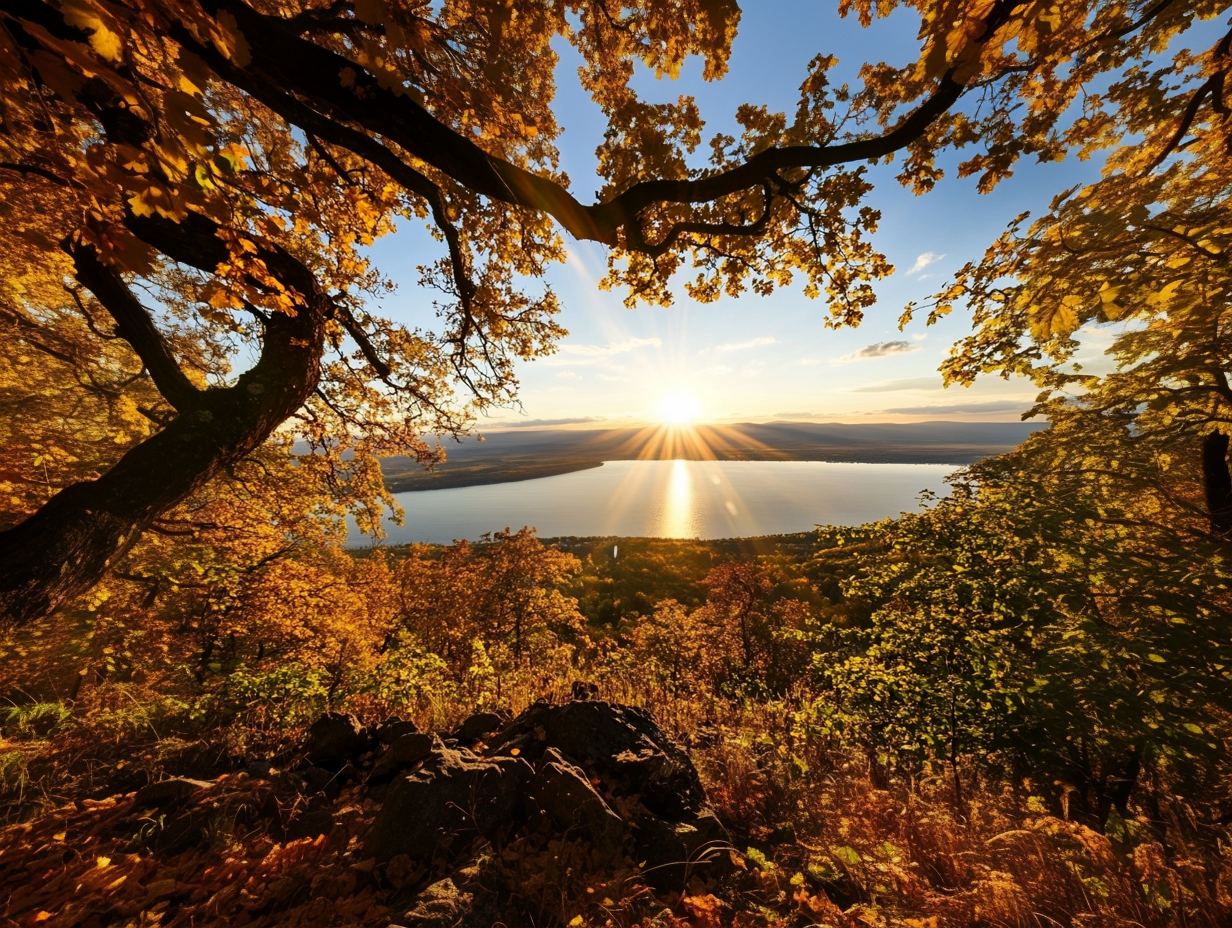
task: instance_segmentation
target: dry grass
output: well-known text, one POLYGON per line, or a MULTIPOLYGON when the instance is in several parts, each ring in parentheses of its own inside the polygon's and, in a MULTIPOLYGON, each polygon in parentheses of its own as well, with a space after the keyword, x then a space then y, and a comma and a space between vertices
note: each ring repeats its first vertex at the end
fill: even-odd
MULTIPOLYGON (((945 776, 903 776, 870 767, 867 759, 795 730, 795 700, 733 703, 714 694, 673 694, 630 675, 601 678, 599 698, 643 705, 691 751, 713 803, 746 857, 746 873, 725 887, 695 886, 693 896, 656 897, 631 873, 605 874, 588 864, 585 852, 544 843, 503 858, 494 848, 490 865, 538 914, 535 925, 582 925, 907 926, 911 928, 1184 928, 1232 924, 1232 835, 1161 788, 1135 796, 1134 816, 1102 835, 1083 824, 1044 814, 1044 804, 1023 786, 992 781, 973 788, 960 816, 945 776)), ((9 886, 29 884, 37 862, 87 881, 93 901, 85 908, 66 897, 9 895, 0 910, 10 924, 45 924, 52 928, 110 924, 282 924, 290 916, 314 925, 379 923, 409 890, 363 870, 354 839, 372 810, 358 794, 337 800, 352 811, 342 832, 322 842, 279 845, 263 826, 217 829, 208 844, 166 859, 155 850, 106 837, 105 821, 120 817, 130 791, 168 775, 218 776, 255 757, 292 763, 300 731, 267 723, 204 727, 174 713, 172 704, 117 684, 89 688, 56 727, 8 725, 9 740, 0 745, 0 770, 8 820, 25 819, 0 833, 0 870, 9 886), (160 900, 148 892, 177 879, 196 888, 188 895, 168 896, 160 920, 141 921, 160 900), (245 874, 245 893, 228 895, 227 867, 245 874), (89 868, 97 857, 111 858, 112 879, 104 881, 89 868), (54 837, 74 828, 98 847, 54 837), (99 911, 133 913, 128 921, 97 919, 99 911), (320 873, 338 882, 322 893, 320 873)), ((565 701, 577 671, 504 680, 499 707, 515 713, 537 698, 565 701)), ((475 706, 429 698, 400 712, 441 730, 453 726, 475 706)), ((352 706, 373 720, 390 712, 367 696, 352 706)), ((241 790, 224 775, 219 790, 241 790)))

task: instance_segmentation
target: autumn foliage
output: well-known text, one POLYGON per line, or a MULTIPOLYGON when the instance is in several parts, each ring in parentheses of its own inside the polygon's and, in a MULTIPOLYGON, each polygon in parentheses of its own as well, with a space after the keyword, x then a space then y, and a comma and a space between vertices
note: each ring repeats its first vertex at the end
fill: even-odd
POLYGON ((836 83, 829 53, 811 62, 794 115, 742 106, 740 137, 707 137, 694 101, 649 105, 632 88, 638 63, 671 77, 695 54, 709 80, 723 77, 741 10, 728 0, 653 3, 372 0, 249 4, 238 0, 8 0, 0 14, 0 623, 3 917, 20 925, 388 924, 434 873, 361 857, 359 841, 381 800, 351 774, 314 768, 301 750, 304 727, 328 709, 376 723, 397 716, 446 735, 475 709, 504 715, 539 701, 594 696, 648 708, 690 749, 733 844, 731 879, 661 891, 636 859, 601 874, 583 844, 563 838, 478 850, 537 925, 974 925, 1177 926, 1226 924, 1232 916, 1227 755, 1232 727, 1229 325, 1229 34, 1218 0, 842 3, 865 27, 891 12, 920 20, 917 59, 864 65, 854 85, 836 83), (951 383, 993 374, 1033 378, 1048 427, 1012 453, 969 467, 921 511, 871 526, 826 528, 806 537, 712 542, 540 538, 528 527, 443 546, 345 548, 348 518, 371 537, 396 504, 381 480, 380 457, 402 453, 430 466, 487 409, 516 400, 515 362, 550 353, 562 334, 557 297, 538 282, 572 236, 607 248, 607 278, 633 305, 802 286, 835 325, 858 324, 890 266, 874 245, 869 163, 897 159, 900 183, 927 194, 948 162, 990 190, 1024 158, 1105 157, 1100 181, 1057 195, 1045 216, 1024 217, 902 320, 969 310, 974 326, 942 367, 951 383), (580 83, 607 120, 595 203, 579 200, 556 150, 557 41, 581 54, 580 83), (388 282, 366 256, 376 238, 424 222, 440 246, 419 268, 440 324, 412 329, 372 313, 388 282), (135 791, 174 774, 203 778, 181 818, 139 815, 135 791), (1111 338, 1102 374, 1073 363, 1092 332, 1111 338))
MULTIPOLYGON (((67 387, 84 430, 67 418, 44 420, 38 451, 5 468, 15 506, 0 540, 0 601, 9 621, 27 621, 68 603, 96 584, 157 522, 284 429, 307 441, 335 494, 370 516, 377 457, 398 452, 431 464, 441 453, 431 436, 465 432, 479 412, 516 397, 515 361, 549 353, 562 333, 555 294, 533 282, 565 254, 561 231, 608 248, 607 286, 619 286, 635 302, 671 303, 673 275, 688 264, 695 275, 683 288, 698 301, 801 284, 807 296, 826 298, 831 325, 857 324, 874 300, 873 283, 893 270, 869 238, 882 217, 866 203, 869 161, 901 157, 900 182, 923 194, 938 181, 942 156, 961 150, 957 172, 990 190, 1025 156, 1048 160, 1100 151, 1141 135, 1148 141, 1126 172, 1217 149, 1226 134, 1222 86, 1229 59, 1225 39, 1205 53, 1181 51, 1163 72, 1137 65, 1221 10, 1216 0, 1155 4, 1084 0, 1055 5, 1019 0, 901 4, 921 22, 918 60, 863 65, 857 86, 832 82, 833 55, 813 59, 793 118, 750 104, 739 109, 740 136, 707 139, 694 101, 649 105, 630 83, 637 62, 673 77, 691 54, 704 58, 706 80, 722 78, 741 12, 731 0, 653 4, 456 2, 291 3, 15 0, 4 8, 0 68, 5 104, 0 170, 6 220, 3 225, 5 378, 40 372, 67 387), (578 79, 607 121, 597 202, 582 203, 558 165, 553 38, 571 43, 584 60, 578 79), (421 264, 423 286, 438 293, 439 330, 412 329, 372 314, 370 298, 388 286, 364 248, 399 224, 427 222, 442 250, 421 264)), ((1065 338, 1079 319, 1071 292, 1008 331, 1065 338)), ((839 7, 866 25, 900 5, 859 3, 839 7)), ((941 314, 958 295, 981 289, 959 281, 934 306, 941 314)), ((1198 215, 1183 234, 1205 249, 1198 215)), ((1203 168, 1191 180, 1213 190, 1203 168)))

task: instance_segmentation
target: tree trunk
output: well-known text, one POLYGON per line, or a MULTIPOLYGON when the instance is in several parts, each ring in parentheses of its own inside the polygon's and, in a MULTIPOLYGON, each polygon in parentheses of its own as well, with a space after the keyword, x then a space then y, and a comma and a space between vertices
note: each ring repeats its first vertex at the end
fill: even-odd
POLYGON ((1208 516, 1212 533, 1224 537, 1232 535, 1232 475, 1229 471, 1228 462, 1229 436, 1217 431, 1208 434, 1203 438, 1202 455, 1203 479, 1208 516))
MULTIPOLYGON (((188 406, 162 431, 133 448, 101 478, 68 486, 30 517, 0 535, 0 624, 21 624, 48 613, 85 593, 107 573, 158 517, 194 493, 214 475, 252 452, 311 395, 319 379, 326 319, 332 308, 328 298, 320 293, 309 270, 283 251, 264 255, 277 275, 305 297, 295 314, 274 313, 267 319, 260 360, 230 387, 199 391, 188 406)), ((149 236, 173 257, 190 244, 191 222, 178 227, 148 228, 143 231, 169 233, 149 236), (183 241, 171 241, 170 234, 179 235, 183 241)))

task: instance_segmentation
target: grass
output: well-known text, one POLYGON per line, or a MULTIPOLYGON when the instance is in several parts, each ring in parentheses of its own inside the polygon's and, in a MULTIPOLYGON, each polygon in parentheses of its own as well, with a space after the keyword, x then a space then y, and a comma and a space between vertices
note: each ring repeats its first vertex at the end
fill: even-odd
MULTIPOLYGON (((541 925, 908 926, 912 928, 1056 928, 1163 928, 1227 924, 1232 917, 1232 868, 1227 827, 1201 823, 1211 814, 1160 794, 1136 796, 1135 815, 1102 833, 1049 813, 1027 784, 977 783, 959 814, 944 770, 888 771, 795 726, 800 698, 747 703, 648 688, 635 676, 600 682, 599 697, 646 706, 690 750, 713 804, 743 855, 744 870, 726 886, 695 886, 688 895, 656 895, 630 872, 600 872, 580 848, 550 837, 510 849, 488 848, 478 859, 486 879, 504 882, 541 925)), ((75 873, 98 898, 82 909, 58 882, 42 894, 10 896, 5 916, 15 922, 57 925, 123 924, 241 924, 337 924, 384 925, 428 878, 385 873, 358 858, 359 836, 376 807, 359 789, 346 790, 332 805, 341 823, 328 837, 281 844, 271 820, 253 812, 290 799, 273 786, 230 772, 255 755, 293 767, 299 730, 248 730, 241 724, 203 728, 144 705, 134 692, 117 697, 114 684, 90 688, 73 708, 26 707, 8 717, 13 724, 0 763, 9 826, 0 833, 0 876, 8 886, 66 840, 56 834, 77 834, 73 862, 55 864, 75 873), (190 848, 161 852, 156 821, 130 825, 118 838, 109 831, 138 785, 173 774, 217 777, 218 809, 190 848), (149 888, 183 884, 196 890, 168 895, 163 908, 149 888), (103 857, 115 875, 104 885, 95 874, 103 857)), ((567 699, 571 678, 506 684, 505 706, 514 712, 536 698, 567 699)), ((448 729, 472 707, 425 702, 413 712, 421 723, 448 729)), ((383 709, 371 703, 364 710, 375 718, 383 709)))

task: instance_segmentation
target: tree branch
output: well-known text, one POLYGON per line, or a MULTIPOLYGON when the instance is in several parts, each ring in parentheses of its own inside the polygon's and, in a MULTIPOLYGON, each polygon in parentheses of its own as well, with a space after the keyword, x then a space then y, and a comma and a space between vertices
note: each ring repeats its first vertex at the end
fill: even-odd
POLYGON ((392 373, 392 369, 388 363, 380 357, 367 334, 349 310, 344 309, 338 313, 338 320, 357 344, 364 357, 382 379, 387 382, 392 373))
POLYGON ((102 263, 93 246, 66 242, 61 246, 73 260, 78 281, 90 290, 117 323, 117 333, 129 344, 145 366, 155 385, 168 403, 181 412, 194 408, 202 394, 184 373, 162 334, 155 325, 148 312, 116 272, 102 263))
MULTIPOLYGON (((238 0, 206 0, 201 4, 211 15, 232 14, 250 46, 252 63, 240 68, 177 21, 168 24, 172 38, 204 59, 222 77, 265 103, 304 129, 372 160, 401 182, 406 165, 384 145, 350 128, 354 124, 393 142, 402 149, 479 194, 498 201, 547 212, 575 237, 618 246, 621 230, 632 227, 642 209, 657 202, 688 204, 710 202, 766 183, 779 171, 796 168, 821 168, 887 156, 920 139, 931 125, 957 101, 966 88, 948 70, 939 80, 931 95, 892 129, 876 137, 823 146, 794 146, 766 149, 738 166, 702 179, 640 181, 607 202, 585 207, 560 185, 492 155, 439 121, 410 97, 383 86, 373 74, 341 54, 304 39, 278 17, 261 14, 238 0), (296 94, 278 93, 274 88, 288 88, 296 94), (399 168, 389 163, 388 157, 402 163, 399 168), (353 148, 357 135, 366 140, 353 148), (376 149, 384 154, 378 163, 376 149)), ((998 0, 985 20, 984 36, 990 36, 1023 0, 998 0)), ((627 236, 626 247, 636 248, 637 235, 627 236)))

